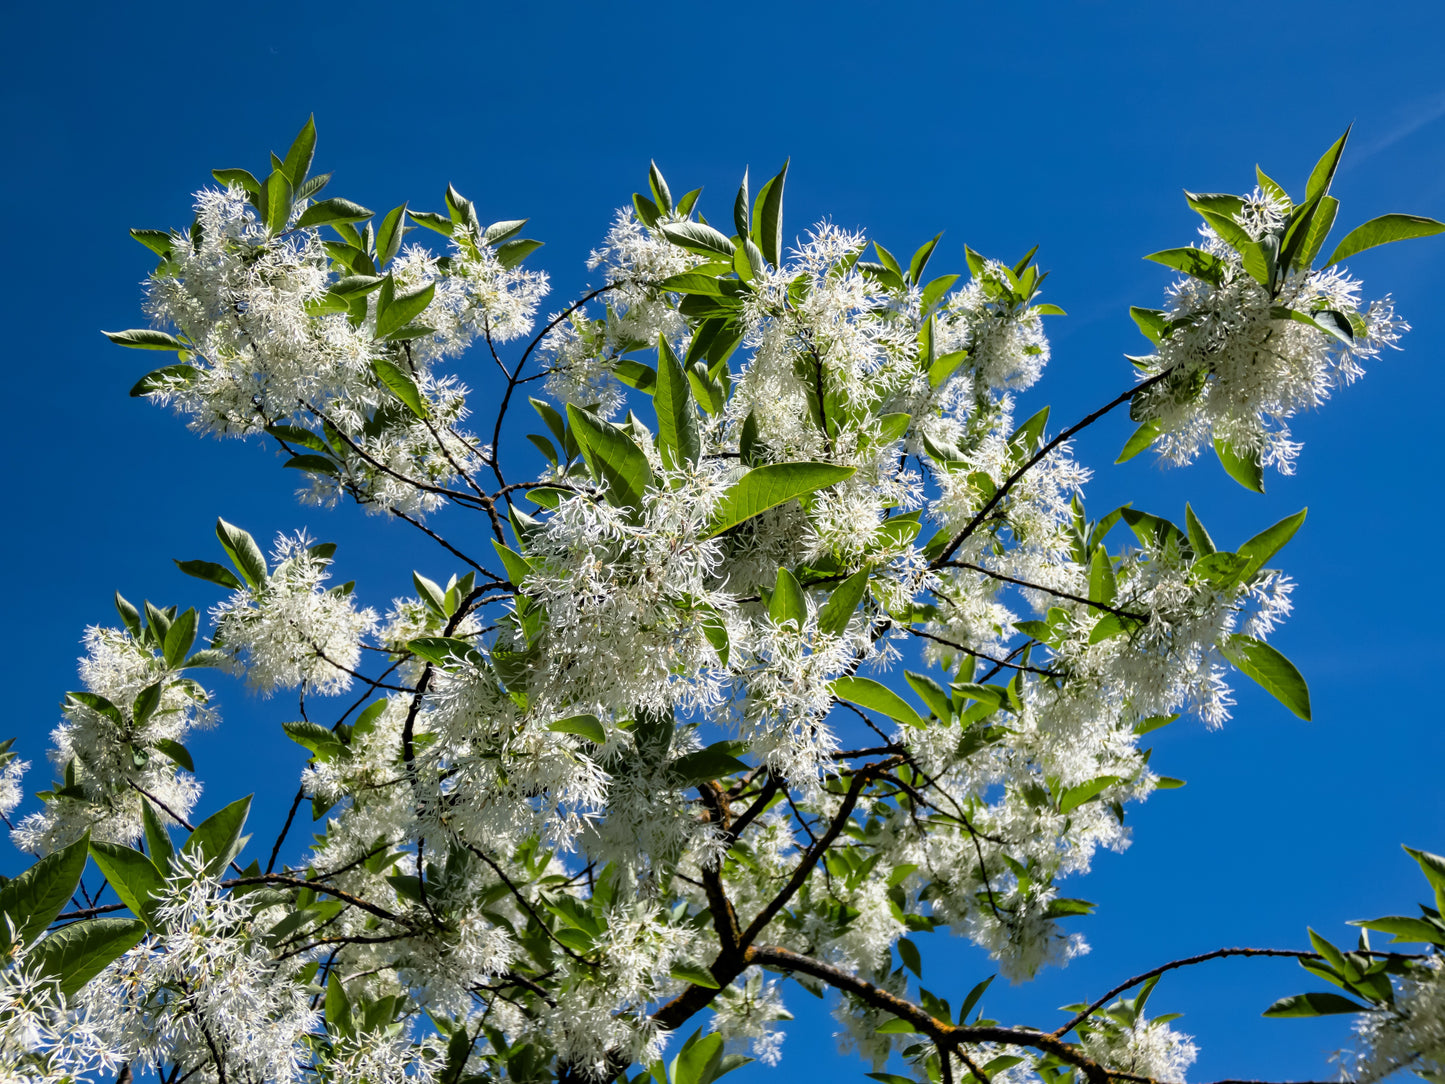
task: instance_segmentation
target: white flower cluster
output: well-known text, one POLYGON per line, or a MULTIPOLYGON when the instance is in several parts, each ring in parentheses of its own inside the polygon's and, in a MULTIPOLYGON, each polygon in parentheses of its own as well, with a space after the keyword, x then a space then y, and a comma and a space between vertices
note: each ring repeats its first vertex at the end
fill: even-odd
POLYGON ((1110 1070, 1135 1074, 1170 1084, 1182 1084, 1187 1070, 1197 1059, 1198 1051, 1190 1036, 1177 1033, 1164 1022, 1147 1020, 1141 1017, 1127 1027, 1100 1028, 1090 1031, 1083 1043, 1085 1053, 1110 1070))
MULTIPOLYGON (((1217 280, 1186 276, 1171 286, 1165 315, 1168 329, 1154 354, 1140 361, 1140 379, 1168 374, 1139 395, 1136 415, 1160 427, 1159 455, 1177 464, 1191 461, 1203 447, 1216 440, 1285 474, 1291 473, 1300 445, 1292 439, 1287 420, 1301 411, 1319 406, 1334 388, 1363 376, 1362 363, 1397 342, 1409 325, 1396 315, 1389 297, 1361 305, 1360 283, 1339 269, 1289 270, 1273 290, 1248 272, 1238 251, 1205 225, 1198 251, 1215 261, 1217 280)), ((1238 219, 1256 241, 1280 221, 1281 208, 1258 191, 1238 219)))
MULTIPOLYGON (((51 734, 53 744, 48 756, 63 780, 51 793, 44 810, 26 815, 11 835, 20 850, 43 855, 67 845, 89 831, 92 839, 132 843, 142 838, 142 796, 184 818, 200 796, 201 784, 156 746, 171 742, 182 743, 192 728, 212 726, 216 718, 202 686, 170 669, 164 657, 128 631, 91 626, 85 633, 86 656, 79 661, 84 698, 68 697, 63 709, 65 719, 51 734), (159 697, 145 710, 146 689, 154 687, 159 697)), ((14 762, 6 767, 5 781, 19 770, 14 762)))
POLYGON ((278 688, 304 687, 329 696, 349 689, 361 652, 361 639, 376 625, 377 615, 370 608, 358 610, 347 589, 325 588, 330 560, 311 551, 312 542, 303 532, 293 536, 279 535, 272 554, 274 565, 265 583, 253 588, 245 585, 212 610, 216 626, 215 644, 244 659, 247 676, 252 687, 269 695, 278 688))
POLYGON ((304 960, 276 960, 243 899, 221 894, 217 880, 205 873, 205 857, 197 852, 181 852, 158 900, 155 917, 161 932, 121 957, 83 990, 77 1001, 107 1045, 129 1061, 154 1064, 168 1062, 189 1068, 206 1068, 208 1079, 215 1074, 215 1057, 222 1057, 228 1079, 264 1079, 284 1084, 303 1080, 308 1062, 307 1037, 320 1020, 305 986, 294 979, 304 960))
POLYGON ((1409 975, 1399 980, 1393 1005, 1361 1015, 1355 1027, 1358 1045, 1353 1057, 1343 1066, 1345 1079, 1369 1084, 1401 1071, 1410 1071, 1427 1080, 1436 1079, 1445 1071, 1445 962, 1437 955, 1413 967, 1409 975))

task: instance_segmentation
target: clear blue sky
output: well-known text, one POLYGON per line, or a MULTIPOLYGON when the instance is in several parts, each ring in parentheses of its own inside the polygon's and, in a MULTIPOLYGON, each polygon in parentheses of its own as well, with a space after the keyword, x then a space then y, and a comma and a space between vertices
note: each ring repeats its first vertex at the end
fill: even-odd
MULTIPOLYGON (((530 216, 560 303, 585 282, 584 256, 657 158, 676 192, 704 184, 703 212, 725 217, 744 164, 766 177, 791 155, 786 226, 799 230, 825 214, 904 253, 945 229, 935 266, 962 268, 962 244, 1013 259, 1039 241, 1051 300, 1071 313, 1051 323, 1055 362, 1023 407, 1053 403, 1056 425, 1108 400, 1130 380, 1123 353, 1143 350, 1126 309, 1157 304, 1168 276, 1141 255, 1190 241, 1195 225, 1179 190, 1245 190, 1256 161, 1293 189, 1347 123, 1356 131, 1336 186, 1344 225, 1397 209, 1445 218, 1445 8, 1433 0, 1370 3, 795 3, 506 5, 492 4, 101 4, 19 6, 8 16, 0 206, 6 206, 13 270, 3 292, 7 406, 3 456, 16 467, 3 546, 5 725, 44 781, 43 753, 85 624, 112 621, 111 591, 183 606, 213 603, 208 586, 178 575, 170 558, 217 557, 212 527, 218 513, 265 538, 300 525, 341 544, 340 569, 375 606, 407 591, 412 566, 441 579, 450 569, 440 555, 353 508, 299 509, 290 498, 297 478, 258 446, 195 440, 174 417, 125 396, 150 357, 109 346, 98 329, 135 326, 148 255, 125 230, 188 223, 190 193, 222 165, 260 169, 314 110, 321 135, 316 166, 337 174, 330 191, 376 207, 438 208, 449 180, 495 219, 530 216)), ((1189 783, 1130 810, 1136 842, 1067 889, 1101 904, 1097 917, 1079 922, 1095 952, 1032 985, 989 993, 991 1014, 1025 1024, 1159 961, 1224 945, 1301 946, 1306 923, 1340 940, 1345 919, 1411 911, 1424 885, 1399 843, 1445 852, 1441 719, 1439 404, 1445 391, 1445 239, 1358 256, 1352 266, 1374 293, 1390 292, 1416 329, 1357 386, 1296 427, 1306 444, 1298 474, 1251 496, 1210 465, 1164 473, 1145 457, 1111 469, 1129 422, 1114 418, 1080 443, 1079 456, 1099 468, 1090 506, 1102 510, 1127 499, 1177 518, 1187 496, 1220 542, 1236 542, 1307 504, 1311 516, 1282 562, 1298 578, 1297 615, 1275 640, 1311 681, 1316 719, 1305 725, 1251 687, 1240 688, 1234 720, 1218 734, 1184 722, 1161 733, 1153 765, 1189 783)), ((1315 987, 1294 965, 1236 963, 1164 979, 1152 1007, 1182 1011, 1203 1052, 1191 1077, 1323 1078, 1345 1031, 1338 1021, 1263 1021, 1258 1014, 1275 997, 1315 987)), ((217 681, 223 727, 192 742, 210 809, 256 787, 255 838, 273 835, 305 755, 278 732, 292 708, 217 681)), ((861 1063, 835 1058, 831 1021, 796 987, 782 1074, 861 1079, 861 1063)), ((954 999, 990 970, 963 942, 936 934, 924 967, 929 987, 954 999)))

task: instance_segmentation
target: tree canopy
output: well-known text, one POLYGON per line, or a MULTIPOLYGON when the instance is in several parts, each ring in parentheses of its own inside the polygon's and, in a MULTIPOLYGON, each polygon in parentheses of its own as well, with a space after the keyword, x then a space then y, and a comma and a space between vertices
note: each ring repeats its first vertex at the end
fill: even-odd
MULTIPOLYGON (((1371 300, 1342 264, 1367 248, 1445 231, 1435 219, 1393 213, 1336 231, 1340 136, 1293 196, 1261 170, 1246 194, 1185 193, 1201 236, 1147 257, 1161 266, 1162 307, 1130 309, 1142 337, 1108 393, 1059 420, 1015 411, 1050 359, 1044 280, 1034 251, 1004 261, 964 248, 964 267, 942 268, 937 237, 909 256, 825 221, 802 231, 783 215, 788 166, 705 217, 698 189, 677 196, 655 164, 590 257, 598 285, 543 320, 548 284, 523 220, 494 220, 450 186, 437 210, 372 211, 329 190, 311 121, 267 170, 215 169, 187 229, 130 231, 158 260, 146 284, 147 327, 106 333, 118 345, 165 354, 131 393, 176 410, 197 433, 269 441, 313 505, 346 500, 419 531, 455 566, 446 584, 413 572, 414 593, 382 612, 332 576, 346 556, 301 530, 265 544, 221 518, 215 551, 176 562, 197 580, 202 609, 115 599, 118 624, 86 630, 81 689, 67 692, 51 755, 57 776, 11 833, 35 864, 0 887, 11 952, 0 976, 0 1064, 11 1079, 70 1082, 129 1067, 167 1082, 604 1081, 707 1084, 751 1057, 776 1063, 789 984, 830 999, 842 1027, 883 1084, 1181 1082, 1197 1048, 1145 1005, 1163 973, 1229 956, 1288 956, 1328 989, 1279 998, 1268 1015, 1358 1014, 1351 1078, 1445 1071, 1445 858, 1412 848, 1432 897, 1419 914, 1366 921, 1350 949, 1309 932, 1309 948, 1222 949, 1148 970, 1049 1021, 1004 1023, 985 1017, 985 991, 923 987, 927 934, 947 930, 974 941, 1015 981, 1080 953, 1089 901, 1064 893, 1101 848, 1123 848, 1126 808, 1180 782, 1151 770, 1148 735, 1181 719, 1219 726, 1242 678, 1308 720, 1309 687, 1268 637, 1292 609, 1281 555, 1306 513, 1218 543, 1190 506, 1178 522, 1132 505, 1086 511, 1090 469, 1073 456, 1072 437, 1117 409, 1137 424, 1118 461, 1149 453, 1174 466, 1206 457, 1249 491, 1298 458, 1290 420, 1351 383, 1408 329, 1387 296, 1371 300), (292 691, 276 721, 308 758, 280 838, 251 845, 246 796, 205 802, 186 736, 217 721, 206 670, 242 673, 259 695, 292 691), (296 820, 309 812, 319 832, 299 861, 281 861, 296 820), (534 413, 527 445, 504 441, 505 421, 534 413)), ((0 812, 24 802, 24 761, 1 747, 0 812)))

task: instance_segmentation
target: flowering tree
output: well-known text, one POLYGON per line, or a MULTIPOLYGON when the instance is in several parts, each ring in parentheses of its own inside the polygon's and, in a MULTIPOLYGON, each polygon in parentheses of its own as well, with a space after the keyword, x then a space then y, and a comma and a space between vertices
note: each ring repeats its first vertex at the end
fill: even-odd
MULTIPOLYGON (((906 260, 826 223, 789 246, 782 215, 786 168, 751 197, 747 176, 721 230, 654 170, 591 256, 600 285, 536 327, 548 279, 525 264, 538 246, 449 188, 443 214, 397 207, 384 216, 322 191, 311 122, 266 176, 218 169, 187 230, 131 232, 160 259, 146 288, 151 328, 109 334, 121 345, 176 353, 132 392, 175 408, 197 432, 273 440, 315 504, 348 498, 434 539, 457 570, 445 585, 415 573, 416 594, 379 613, 330 580, 335 548, 297 532, 266 551, 242 528, 218 522, 219 552, 179 567, 219 589, 205 644, 199 611, 116 600, 119 627, 87 629, 80 690, 68 693, 51 755, 58 777, 11 836, 37 862, 0 888, 10 954, 0 977, 0 1061, 7 1080, 68 1081, 152 1071, 161 1081, 608 1081, 707 1084, 748 1058, 777 1061, 787 981, 824 993, 863 1057, 935 1082, 1181 1081, 1196 1048, 1145 1005, 1161 973, 1226 955, 1290 956, 1339 991, 1282 998, 1270 1015, 1359 1014, 1355 1077, 1445 1072, 1445 859, 1413 850, 1435 896, 1420 915, 1360 923, 1425 951, 1342 950, 1312 932, 1310 949, 1223 950, 1158 966, 1037 1027, 984 1019, 982 993, 921 988, 921 934, 945 927, 978 943, 1017 981, 1082 949, 1062 923, 1092 906, 1059 890, 1101 847, 1122 848, 1124 807, 1176 782, 1151 771, 1145 736, 1186 714, 1218 726, 1238 672, 1308 719, 1306 683, 1266 637, 1290 609, 1291 580, 1271 566, 1303 512, 1223 549, 1188 508, 1183 526, 1127 505, 1090 519, 1069 438, 1118 407, 1139 423, 1120 460, 1151 450, 1182 465, 1208 448, 1245 488, 1294 463, 1288 419, 1325 398, 1407 328, 1386 299, 1367 302, 1340 263, 1372 245, 1445 231, 1433 219, 1389 214, 1351 230, 1320 260, 1339 206, 1328 190, 1346 138, 1328 149, 1298 203, 1263 172, 1250 195, 1189 194, 1203 240, 1149 257, 1177 274, 1162 308, 1130 310, 1150 346, 1113 398, 1050 436, 1048 410, 1018 420, 1012 393, 1036 383, 1050 354, 1033 252, 1010 266, 965 249, 968 276, 930 273, 937 238, 906 260), (310 755, 280 838, 248 854, 244 797, 192 823, 202 790, 184 739, 217 719, 200 677, 208 666, 243 672, 257 691, 300 690, 282 729, 310 755), (516 410, 538 415, 539 477, 499 438, 516 410), (464 354, 499 380, 480 427, 453 364, 464 354), (324 830, 298 863, 277 865, 296 814, 305 802, 324 830)), ((6 745, 0 809, 16 810, 25 766, 6 745)))

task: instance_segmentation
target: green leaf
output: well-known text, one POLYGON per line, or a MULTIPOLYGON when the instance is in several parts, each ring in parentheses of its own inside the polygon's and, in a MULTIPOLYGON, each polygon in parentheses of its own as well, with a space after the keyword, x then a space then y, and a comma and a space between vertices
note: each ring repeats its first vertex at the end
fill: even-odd
POLYGON ((1254 680, 1300 718, 1309 722, 1311 715, 1309 692, 1303 677, 1290 661, 1274 648, 1262 641, 1240 634, 1231 634, 1220 646, 1221 653, 1239 670, 1254 680))
POLYGON ((1151 447, 1162 433, 1162 427, 1157 420, 1147 420, 1140 425, 1126 442, 1115 461, 1116 464, 1126 462, 1151 447))
POLYGON ((294 205, 294 188, 289 179, 279 170, 274 170, 262 184, 260 193, 257 200, 265 228, 270 236, 274 237, 284 230, 294 205))
POLYGON ((1238 547, 1238 553, 1250 558, 1250 563, 1241 574, 1241 580, 1247 580, 1260 570, 1293 536, 1306 519, 1307 509, 1302 510, 1282 520, 1254 536, 1238 547))
POLYGON ((93 842, 90 846, 90 855, 123 903, 138 917, 143 919, 152 929, 157 928, 154 913, 156 902, 154 897, 164 889, 164 877, 149 857, 140 852, 117 843, 93 842))
POLYGON ((375 358, 372 363, 373 370, 379 381, 418 418, 428 418, 428 405, 424 400, 418 386, 409 373, 396 364, 384 358, 375 358))
POLYGON ((867 590, 869 571, 865 569, 850 576, 837 587, 819 610, 817 618, 817 632, 826 635, 837 636, 843 633, 867 590))
POLYGON ((87 983, 137 944, 146 933, 146 924, 140 920, 109 917, 101 917, 81 921, 54 932, 35 947, 29 955, 39 974, 57 978, 60 992, 67 997, 73 997, 87 983))
POLYGON ((238 168, 212 170, 212 175, 219 183, 228 187, 234 186, 242 189, 253 197, 258 196, 261 191, 261 182, 247 170, 238 168))
POLYGON ((928 368, 928 378, 930 386, 936 388, 943 385, 969 356, 969 351, 964 350, 950 352, 935 358, 928 368))
POLYGON ((744 176, 734 202, 733 213, 735 229, 740 236, 746 237, 750 236, 750 203, 748 170, 745 168, 744 176))
POLYGON ((1445 893, 1445 857, 1421 850, 1405 846, 1403 849, 1416 860, 1427 879, 1438 894, 1445 893))
POLYGON ((408 642, 407 647, 412 653, 429 662, 438 665, 452 665, 458 660, 464 660, 479 668, 485 667, 485 661, 478 650, 470 643, 462 639, 451 637, 419 637, 408 642))
POLYGON ((1256 451, 1242 456, 1223 440, 1216 438, 1212 444, 1220 462, 1230 476, 1245 488, 1258 493, 1264 493, 1263 478, 1263 470, 1260 453, 1256 451))
POLYGON ((921 956, 918 948, 913 942, 906 938, 898 940, 897 947, 899 957, 903 965, 921 979, 921 956))
POLYGON ((1368 1007, 1336 994, 1325 992, 1315 992, 1290 996, 1278 1000, 1262 1013, 1267 1017, 1311 1017, 1325 1015, 1368 1011, 1368 1007))
POLYGON ((790 622, 798 629, 802 629, 806 616, 806 604, 802 588, 797 578, 789 569, 779 567, 769 607, 769 615, 775 626, 790 622))
POLYGON ((344 222, 348 223, 362 221, 372 217, 372 211, 354 202, 338 197, 316 202, 306 209, 297 220, 296 227, 301 228, 344 222))
POLYGON ((668 765, 668 769, 679 781, 679 785, 685 787, 731 774, 749 770, 749 766, 738 759, 736 754, 747 751, 747 743, 729 740, 715 743, 701 750, 681 756, 668 765))
POLYGON ((649 176, 649 184, 655 203, 663 213, 670 213, 673 208, 672 196, 663 176, 654 161, 650 161, 649 176))
POLYGON ((53 921, 76 890, 86 863, 88 836, 41 859, 0 887, 0 912, 9 916, 15 927, 19 943, 24 946, 40 936, 53 921))
POLYGON ((534 571, 533 567, 525 557, 498 541, 493 540, 493 546, 502 562, 509 578, 514 585, 520 587, 534 571))
MULTIPOLYGON (((407 228, 405 224, 408 205, 404 204, 390 210, 382 220, 376 231, 375 238, 375 253, 377 267, 384 267, 398 252, 407 228)), ((378 332, 378 338, 385 336, 378 332)))
POLYGON ((147 850, 154 864, 161 870, 168 868, 174 849, 167 830, 150 800, 142 797, 142 818, 147 850))
POLYGON ((448 237, 452 236, 456 227, 450 218, 434 212, 413 212, 408 209, 407 214, 412 220, 418 224, 448 237))
POLYGON ((1369 920, 1351 920, 1350 924, 1374 931, 1392 934, 1392 943, 1431 943, 1445 945, 1445 927, 1428 919, 1403 916, 1386 916, 1369 920))
POLYGON ((1192 547, 1196 553, 1203 555, 1215 553, 1217 548, 1208 532, 1194 512, 1191 505, 1186 502, 1186 531, 1192 547))
POLYGON ((1148 255, 1145 259, 1162 264, 1214 285, 1219 285, 1223 280, 1225 265, 1223 261, 1209 253, 1193 247, 1185 247, 1165 250, 1148 255))
POLYGON ((288 151, 283 164, 283 171, 293 186, 299 186, 306 178, 313 160, 316 142, 316 132, 313 113, 297 135, 288 151))
POLYGON ((750 470, 725 493, 717 508, 707 537, 713 537, 770 509, 837 483, 850 477, 857 468, 826 463, 804 461, 763 465, 750 470))
POLYGON ((880 713, 910 727, 923 728, 926 723, 904 699, 886 686, 874 680, 852 675, 845 675, 834 680, 832 686, 834 694, 841 699, 880 713))
POLYGON ((711 226, 697 222, 662 223, 658 228, 662 235, 674 244, 691 252, 707 256, 721 255, 731 259, 734 252, 734 246, 730 238, 711 226))
POLYGON ((140 397, 158 392, 167 392, 175 390, 179 386, 191 383, 199 376, 201 370, 189 362, 180 362, 151 371, 141 378, 130 390, 129 395, 133 397, 140 397))
POLYGON ((247 796, 224 807, 200 823, 181 848, 181 854, 201 854, 207 858, 206 872, 211 875, 217 875, 233 858, 250 808, 251 797, 247 796))
POLYGON ((614 506, 640 509, 644 493, 654 479, 645 454, 623 430, 572 404, 567 405, 567 415, 589 469, 596 480, 607 483, 607 498, 614 506))
POLYGON ((231 561, 247 584, 253 589, 261 587, 268 579, 267 565, 261 550, 249 533, 219 518, 216 525, 216 534, 231 561))
POLYGON ((482 232, 482 243, 495 246, 503 244, 509 239, 515 236, 527 223, 530 219, 521 219, 519 220, 505 220, 492 223, 482 232))
POLYGON ((1394 213, 1381 216, 1370 220, 1346 234, 1325 262, 1326 266, 1333 265, 1371 248, 1393 242, 1435 235, 1445 230, 1445 223, 1423 216, 1394 213))
POLYGON ((1328 194, 1330 187, 1352 127, 1352 124, 1325 153, 1313 169, 1307 182, 1305 203, 1317 197, 1328 194))
POLYGON ((533 239, 514 239, 499 245, 496 249, 496 256, 499 262, 504 268, 511 269, 518 266, 533 252, 543 246, 544 242, 533 239))
POLYGON ((228 569, 218 563, 200 560, 178 561, 174 562, 180 570, 187 575, 214 583, 232 590, 238 590, 243 586, 241 581, 228 569))
POLYGON ((582 714, 559 720, 547 725, 547 730, 577 735, 597 745, 605 744, 607 737, 605 727, 594 715, 582 714))
POLYGON ((786 162, 779 174, 767 182, 760 191, 755 203, 751 229, 753 238, 768 261, 775 267, 780 267, 783 243, 782 205, 786 176, 790 162, 786 162))
POLYGON ((1066 814, 1095 797, 1108 787, 1120 781, 1119 776, 1105 775, 1066 789, 1059 798, 1059 812, 1066 814))
POLYGON ((658 447, 664 466, 676 469, 685 465, 695 465, 701 453, 701 442, 687 377, 681 363, 664 337, 658 336, 659 363, 653 401, 658 421, 658 447))
POLYGON ((893 1034, 912 1034, 917 1032, 915 1025, 905 1019, 895 1018, 882 1023, 875 1029, 876 1033, 884 1035, 893 1034))
POLYGON ((342 753, 345 747, 340 737, 328 728, 307 720, 284 722, 281 727, 288 737, 309 751, 319 761, 327 761, 342 753))
POLYGON ((381 287, 381 294, 378 300, 375 337, 380 340, 390 339, 398 332, 410 326, 432 301, 436 286, 435 281, 403 294, 395 294, 390 274, 381 287))
POLYGON ((152 747, 163 754, 174 763, 188 771, 194 773, 195 769, 193 761, 187 749, 180 743, 172 739, 157 739, 152 743, 152 747))
POLYGON ((140 349, 163 350, 189 350, 191 346, 174 336, 162 331, 151 329, 132 329, 118 332, 102 332, 110 341, 119 345, 140 349))
POLYGON ((945 723, 949 721, 953 715, 951 703, 948 693, 932 678, 925 674, 905 670, 905 680, 927 705, 935 716, 945 723))
POLYGON ((341 472, 336 463, 324 456, 312 454, 302 454, 293 456, 283 464, 283 468, 300 470, 313 474, 322 474, 334 476, 339 476, 341 472))
POLYGON ((164 637, 163 652, 167 666, 173 669, 179 667, 189 653, 195 639, 198 619, 195 609, 188 609, 176 618, 164 637))
POLYGON ((721 985, 707 968, 700 966, 684 964, 673 965, 669 973, 671 978, 709 989, 720 989, 721 985))

